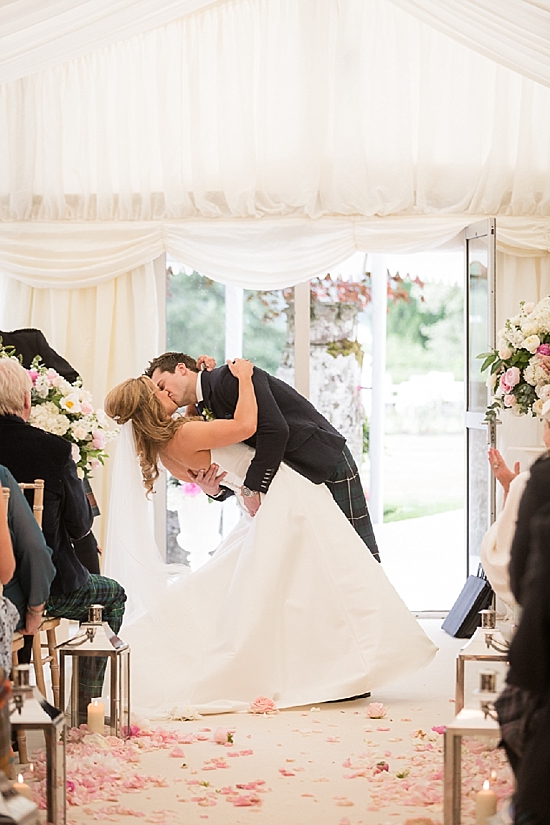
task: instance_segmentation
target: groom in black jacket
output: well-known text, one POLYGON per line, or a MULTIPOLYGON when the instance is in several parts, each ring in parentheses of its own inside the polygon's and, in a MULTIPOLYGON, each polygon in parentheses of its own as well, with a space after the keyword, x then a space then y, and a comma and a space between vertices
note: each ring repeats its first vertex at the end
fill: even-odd
MULTIPOLYGON (((315 484, 326 483, 336 502, 376 559, 380 560, 377 546, 358 470, 343 436, 314 408, 312 404, 289 385, 255 366, 252 377, 258 405, 258 424, 256 434, 246 441, 256 452, 247 472, 242 491, 247 508, 253 516, 261 504, 260 493, 266 493, 282 460, 315 484)), ((206 418, 232 418, 238 399, 238 382, 226 366, 200 373, 194 359, 182 353, 168 352, 151 361, 146 373, 161 389, 165 389, 179 407, 194 405, 197 411, 206 418)), ((217 483, 211 494, 218 488, 217 500, 222 500, 231 493, 217 483)))

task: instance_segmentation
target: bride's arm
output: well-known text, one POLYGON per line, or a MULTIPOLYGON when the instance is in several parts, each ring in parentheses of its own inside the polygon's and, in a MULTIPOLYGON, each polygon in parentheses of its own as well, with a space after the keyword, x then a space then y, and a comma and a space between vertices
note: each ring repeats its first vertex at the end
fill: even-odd
POLYGON ((257 407, 256 398, 252 381, 253 366, 249 361, 236 358, 234 362, 227 361, 228 367, 239 383, 239 395, 233 419, 218 419, 207 422, 191 421, 178 429, 172 443, 176 448, 180 445, 187 455, 191 452, 198 452, 226 446, 243 441, 253 435, 257 428, 257 407))

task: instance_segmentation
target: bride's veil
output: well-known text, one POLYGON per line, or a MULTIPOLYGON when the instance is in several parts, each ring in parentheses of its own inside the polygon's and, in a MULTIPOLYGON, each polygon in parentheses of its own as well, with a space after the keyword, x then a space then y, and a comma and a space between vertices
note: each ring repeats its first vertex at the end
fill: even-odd
POLYGON ((132 422, 122 425, 114 459, 107 534, 103 560, 103 574, 118 581, 126 590, 127 600, 124 620, 126 624, 151 608, 155 602, 165 594, 167 588, 182 576, 189 575, 189 567, 179 564, 166 564, 162 559, 154 537, 154 525, 153 504, 146 496, 135 446, 132 422))

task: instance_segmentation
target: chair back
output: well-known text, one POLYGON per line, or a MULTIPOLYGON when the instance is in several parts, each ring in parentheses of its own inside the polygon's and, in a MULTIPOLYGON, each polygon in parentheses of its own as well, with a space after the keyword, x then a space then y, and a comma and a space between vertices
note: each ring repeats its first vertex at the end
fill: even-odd
POLYGON ((35 479, 34 483, 19 483, 19 486, 23 491, 28 490, 33 490, 34 494, 32 507, 33 513, 38 524, 42 530, 42 526, 44 493, 44 479, 35 479))

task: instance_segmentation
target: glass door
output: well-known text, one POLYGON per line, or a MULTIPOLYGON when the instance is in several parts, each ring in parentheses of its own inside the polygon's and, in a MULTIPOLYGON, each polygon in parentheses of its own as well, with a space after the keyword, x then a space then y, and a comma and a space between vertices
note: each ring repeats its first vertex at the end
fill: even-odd
POLYGON ((466 351, 465 365, 466 409, 466 514, 467 574, 477 572, 482 538, 495 517, 495 485, 487 459, 488 446, 496 446, 495 425, 485 422, 485 413, 489 400, 489 391, 480 370, 482 362, 477 356, 495 346, 495 278, 496 222, 493 218, 468 226, 465 231, 466 283, 465 339, 466 351))

